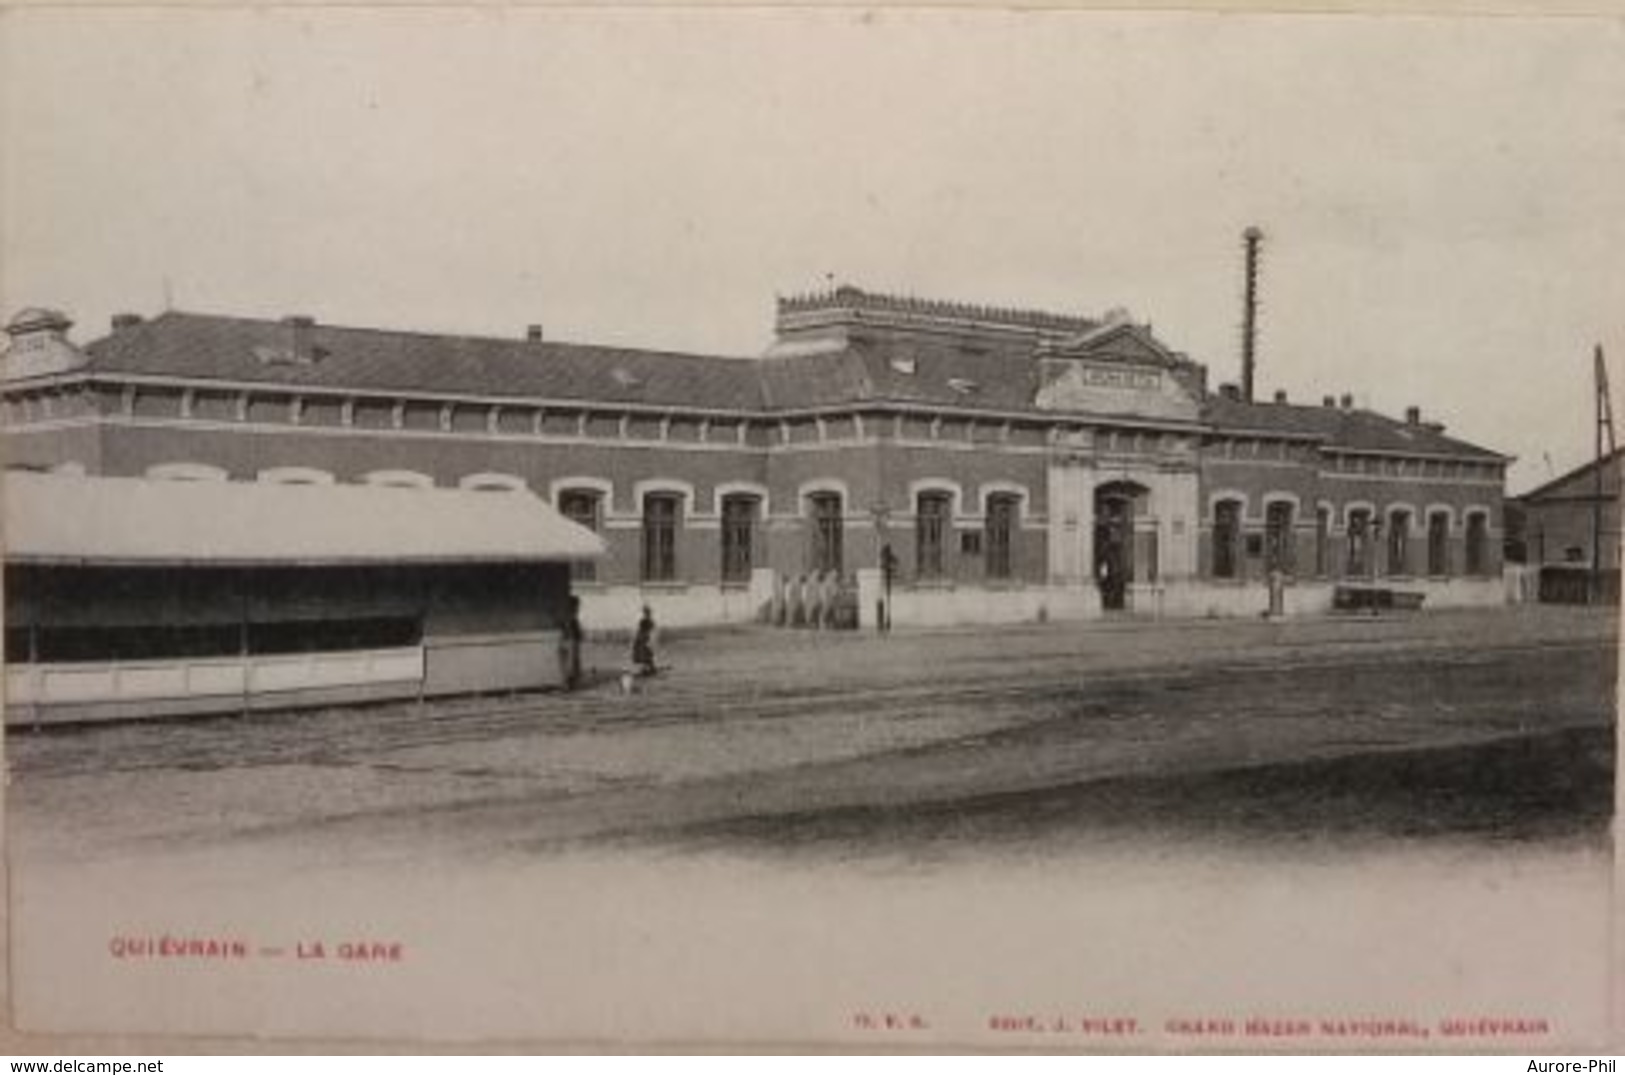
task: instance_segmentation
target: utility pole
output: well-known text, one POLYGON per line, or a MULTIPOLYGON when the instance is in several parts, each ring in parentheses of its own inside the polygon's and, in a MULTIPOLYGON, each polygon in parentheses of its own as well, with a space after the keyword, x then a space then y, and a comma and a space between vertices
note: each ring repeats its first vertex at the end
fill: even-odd
POLYGON ((1594 350, 1594 375, 1596 422, 1592 507, 1591 578, 1590 595, 1591 603, 1598 604, 1603 602, 1603 522, 1605 461, 1615 455, 1616 445, 1609 388, 1603 348, 1599 342, 1594 350))

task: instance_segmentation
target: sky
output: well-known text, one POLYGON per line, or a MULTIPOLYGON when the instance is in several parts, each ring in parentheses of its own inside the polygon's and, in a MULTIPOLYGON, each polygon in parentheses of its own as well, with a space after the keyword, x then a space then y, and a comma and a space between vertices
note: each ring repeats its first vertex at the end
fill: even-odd
POLYGON ((1342 393, 1391 414, 1415 403, 1457 435, 1518 457, 1508 484, 1514 493, 1590 458, 1592 348, 1600 343, 1625 384, 1625 29, 1621 20, 781 9, 580 11, 469 7, 437 9, 10 9, 0 20, 0 308, 53 305, 74 316, 81 341, 102 335, 112 312, 184 310, 510 336, 541 322, 550 338, 750 355, 770 342, 774 297, 840 282, 922 296, 1092 314, 1122 306, 1223 381, 1238 376, 1243 228, 1264 229, 1259 390, 1307 402, 1342 393))

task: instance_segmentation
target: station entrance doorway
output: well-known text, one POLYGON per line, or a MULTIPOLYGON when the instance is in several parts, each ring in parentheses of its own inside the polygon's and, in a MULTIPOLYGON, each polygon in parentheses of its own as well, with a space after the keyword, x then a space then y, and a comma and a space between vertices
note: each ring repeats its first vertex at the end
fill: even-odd
POLYGON ((1132 482, 1119 481, 1100 486, 1094 494, 1094 576, 1100 592, 1102 609, 1109 612, 1127 610, 1129 601, 1129 588, 1135 576, 1135 517, 1145 511, 1149 492, 1145 487, 1132 482))

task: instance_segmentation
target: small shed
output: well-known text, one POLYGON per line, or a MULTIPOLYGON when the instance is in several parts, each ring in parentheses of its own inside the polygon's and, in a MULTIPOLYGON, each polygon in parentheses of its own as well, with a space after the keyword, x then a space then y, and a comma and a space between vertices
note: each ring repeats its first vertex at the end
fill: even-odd
POLYGON ((10 724, 119 719, 543 688, 562 684, 561 639, 569 611, 571 562, 602 556, 603 541, 529 492, 426 489, 357 485, 163 480, 10 472, 4 476, 6 723, 10 724))

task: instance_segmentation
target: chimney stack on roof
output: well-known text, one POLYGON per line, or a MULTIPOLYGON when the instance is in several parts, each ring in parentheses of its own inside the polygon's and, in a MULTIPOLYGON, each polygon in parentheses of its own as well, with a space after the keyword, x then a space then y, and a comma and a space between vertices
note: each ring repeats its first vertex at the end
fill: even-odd
POLYGON ((1285 390, 1277 389, 1274 393, 1274 402, 1277 404, 1285 404, 1289 401, 1285 390))
POLYGON ((1337 405, 1336 397, 1332 395, 1324 395, 1322 403, 1324 408, 1335 408, 1337 405))
POLYGON ((1405 420, 1408 425, 1417 426, 1421 425, 1421 415, 1420 406, 1412 405, 1406 408, 1405 415, 1405 420))
POLYGON ((135 327, 141 324, 144 320, 141 314, 124 312, 126 313, 115 313, 111 318, 111 328, 115 332, 135 327))
POLYGON ((1343 410, 1348 410, 1353 408, 1353 395, 1350 393, 1344 393, 1341 397, 1340 404, 1343 410))
POLYGON ((1220 385, 1220 393, 1223 398, 1234 401, 1239 401, 1242 397, 1241 389, 1235 383, 1227 382, 1220 385))
POLYGON ((544 339, 544 328, 542 324, 537 323, 533 323, 527 326, 526 335, 526 340, 530 342, 542 342, 544 339))
POLYGON ((316 357, 313 335, 316 322, 314 318, 308 315, 290 315, 283 318, 281 323, 289 329, 288 349, 291 360, 297 363, 309 363, 314 361, 316 357))

